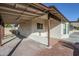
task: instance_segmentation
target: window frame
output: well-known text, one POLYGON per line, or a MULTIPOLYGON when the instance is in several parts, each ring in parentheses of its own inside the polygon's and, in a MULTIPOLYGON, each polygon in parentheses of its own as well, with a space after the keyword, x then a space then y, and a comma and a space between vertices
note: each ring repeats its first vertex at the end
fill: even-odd
POLYGON ((43 23, 37 23, 37 27, 38 31, 39 29, 42 30, 43 28, 43 23))

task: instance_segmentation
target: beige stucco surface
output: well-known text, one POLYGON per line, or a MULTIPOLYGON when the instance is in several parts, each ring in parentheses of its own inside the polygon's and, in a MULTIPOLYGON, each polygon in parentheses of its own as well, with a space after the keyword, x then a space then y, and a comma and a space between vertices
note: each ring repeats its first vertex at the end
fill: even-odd
POLYGON ((51 18, 50 23, 50 37, 53 38, 59 38, 57 39, 61 38, 61 22, 51 18))
MULTIPOLYGON (((28 20, 23 23, 21 23, 19 28, 18 29, 21 35, 26 36, 26 37, 34 40, 41 43, 48 45, 48 21, 45 19, 39 18, 35 18, 37 19, 28 20), (37 23, 42 23, 43 25, 43 29, 37 29, 37 23)), ((50 37, 53 38, 61 38, 61 22, 51 18, 50 21, 50 37)))
POLYGON ((45 21, 47 20, 38 19, 34 19, 32 20, 27 20, 25 23, 21 23, 19 28, 18 29, 21 35, 26 36, 28 38, 30 38, 38 42, 48 45, 47 33, 46 28, 45 21), (37 23, 42 23, 43 25, 43 29, 37 29, 37 23))

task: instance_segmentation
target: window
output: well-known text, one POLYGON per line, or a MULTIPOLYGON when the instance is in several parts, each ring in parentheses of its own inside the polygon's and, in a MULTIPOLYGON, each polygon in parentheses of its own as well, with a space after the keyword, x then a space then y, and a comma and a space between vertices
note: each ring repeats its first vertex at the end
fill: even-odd
POLYGON ((37 23, 37 29, 43 29, 43 24, 39 23, 37 23))

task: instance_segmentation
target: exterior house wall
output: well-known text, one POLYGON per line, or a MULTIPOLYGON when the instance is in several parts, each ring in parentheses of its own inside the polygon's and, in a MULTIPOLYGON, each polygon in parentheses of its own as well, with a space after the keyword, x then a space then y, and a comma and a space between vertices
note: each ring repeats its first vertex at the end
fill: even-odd
POLYGON ((54 19, 51 19, 50 22, 50 37, 53 38, 59 38, 57 39, 61 38, 61 22, 54 19))
POLYGON ((67 22, 63 23, 61 23, 61 35, 62 37, 60 38, 68 38, 69 36, 69 23, 67 22), (66 26, 66 27, 65 28, 65 26, 66 26))
POLYGON ((79 26, 79 22, 77 21, 71 21, 70 23, 70 27, 69 32, 70 30, 69 34, 71 34, 75 32, 78 32, 79 30, 77 29, 79 26))
POLYGON ((50 19, 50 36, 51 38, 55 38, 59 39, 68 38, 69 36, 69 22, 65 21, 65 22, 58 21, 54 19, 50 19), (65 29, 66 33, 64 35, 64 28, 66 24, 66 31, 65 29))
POLYGON ((27 21, 23 23, 20 23, 18 30, 20 33, 22 35, 26 37, 30 35, 31 31, 31 21, 27 21))
POLYGON ((47 33, 45 23, 46 20, 44 20, 39 18, 37 19, 33 19, 32 22, 32 32, 30 36, 28 37, 38 42, 48 45, 47 33), (43 24, 43 29, 37 29, 37 23, 39 23, 43 24))
MULTIPOLYGON (((24 23, 21 23, 19 29, 18 29, 21 35, 26 36, 26 37, 34 40, 43 44, 48 45, 48 21, 43 19, 38 18, 38 19, 29 20, 24 23), (39 23, 43 24, 43 29, 37 29, 37 23, 39 23)), ((67 38, 68 34, 68 29, 66 30, 67 34, 63 34, 64 30, 63 31, 64 23, 61 23, 61 22, 51 18, 50 21, 50 38, 54 38, 61 39, 59 38, 63 39, 61 38, 67 38)), ((68 23, 66 23, 66 24, 68 28, 68 23)))
POLYGON ((79 27, 79 22, 71 22, 72 26, 79 27))
POLYGON ((70 34, 71 34, 76 31, 79 31, 78 29, 79 25, 79 22, 77 21, 71 21, 70 25, 71 23, 70 30, 70 34))
POLYGON ((32 39, 43 44, 49 45, 48 44, 47 33, 45 27, 46 27, 45 24, 45 20, 41 19, 34 19, 32 20, 24 22, 26 23, 21 23, 18 30, 19 30, 20 34, 27 37, 28 38, 32 39), (37 29, 37 23, 39 23, 43 24, 43 29, 37 29))

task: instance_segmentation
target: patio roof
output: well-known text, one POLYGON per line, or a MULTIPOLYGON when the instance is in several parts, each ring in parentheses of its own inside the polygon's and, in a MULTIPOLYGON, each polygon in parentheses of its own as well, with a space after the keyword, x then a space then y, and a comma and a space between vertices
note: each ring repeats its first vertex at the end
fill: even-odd
MULTIPOLYGON (((23 19, 29 20, 30 19, 34 19, 32 18, 38 17, 44 15, 45 15, 45 13, 39 10, 34 8, 31 6, 28 5, 30 4, 0 4, 0 14, 1 14, 4 21, 4 22, 8 23, 6 22, 9 22, 9 19, 11 21, 12 19, 12 22, 16 22, 16 20, 23 19)), ((22 21, 23 21, 24 20, 22 20, 22 21)))
MULTIPOLYGON (((9 4, 5 3, 1 3, 0 6, 0 13, 4 21, 4 23, 15 23, 20 22, 18 23, 23 22, 24 22, 24 21, 33 19, 44 15, 49 14, 47 13, 48 11, 51 15, 51 17, 56 19, 60 21, 61 21, 61 16, 66 20, 66 18, 62 16, 55 7, 51 8, 48 7, 40 3, 21 3, 23 4, 15 3, 11 3, 9 4)), ((45 17, 45 19, 46 19, 46 18, 45 17)))
POLYGON ((35 4, 33 5, 38 5, 38 9, 40 5, 42 7, 39 9, 43 9, 43 11, 49 11, 50 14, 51 12, 51 17, 59 20, 60 21, 64 21, 71 22, 58 10, 55 6, 49 7, 48 7, 40 3, 41 4, 35 4))

